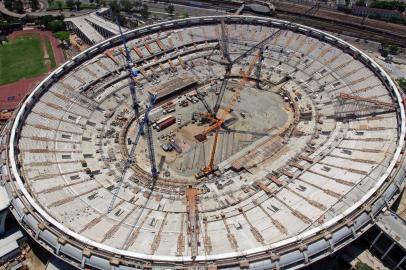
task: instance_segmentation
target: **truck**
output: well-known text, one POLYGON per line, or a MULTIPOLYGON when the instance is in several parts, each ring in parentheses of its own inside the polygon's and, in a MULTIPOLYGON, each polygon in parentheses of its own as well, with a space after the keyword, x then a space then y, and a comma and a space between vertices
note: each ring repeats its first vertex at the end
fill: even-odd
POLYGON ((158 131, 160 131, 174 124, 175 122, 176 124, 176 118, 172 116, 168 118, 162 122, 158 123, 157 128, 158 131))
POLYGON ((166 115, 168 116, 163 117, 156 121, 157 126, 158 125, 168 119, 174 116, 170 115, 166 115))
POLYGON ((175 151, 179 154, 183 153, 182 152, 182 148, 177 144, 175 140, 171 139, 170 142, 170 144, 175 151))
POLYGON ((155 122, 156 121, 160 118, 161 118, 164 113, 164 109, 162 107, 158 107, 158 108, 151 110, 151 111, 148 116, 148 117, 151 122, 155 122))
POLYGON ((166 109, 166 113, 171 113, 176 111, 175 106, 171 107, 170 107, 166 109))

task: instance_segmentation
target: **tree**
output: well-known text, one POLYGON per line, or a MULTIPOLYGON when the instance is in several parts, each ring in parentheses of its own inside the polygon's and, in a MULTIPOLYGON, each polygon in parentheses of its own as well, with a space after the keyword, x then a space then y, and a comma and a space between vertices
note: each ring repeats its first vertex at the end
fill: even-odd
POLYGON ((133 4, 128 0, 121 0, 120 2, 121 6, 121 10, 126 11, 126 12, 131 11, 132 7, 133 9, 133 4))
POLYGON ((403 91, 406 91, 406 78, 399 78, 398 81, 398 83, 400 87, 403 91))
POLYGON ((13 10, 14 10, 18 13, 22 14, 24 11, 24 9, 23 4, 21 0, 16 0, 15 2, 14 0, 13 6, 13 10))
POLYGON ((39 6, 39 1, 37 0, 30 0, 30 3, 32 10, 37 10, 39 6))
POLYGON ((68 42, 69 40, 69 36, 70 36, 69 32, 65 31, 59 31, 55 33, 55 37, 60 40, 63 41, 64 41, 68 42))
POLYGON ((81 4, 82 4, 81 1, 77 0, 75 2, 76 9, 79 10, 80 10, 81 4))
POLYGON ((114 0, 109 2, 109 6, 111 10, 114 17, 118 15, 116 14, 119 14, 120 10, 120 4, 116 1, 118 0, 114 0))
POLYGON ((381 56, 386 58, 389 54, 390 53, 386 50, 382 50, 381 52, 381 56))
POLYGON ((9 29, 9 25, 8 21, 4 20, 5 21, 0 21, 0 32, 4 33, 8 31, 9 29))
POLYGON ((5 6, 8 10, 12 10, 13 8, 13 0, 4 0, 4 4, 5 6))
POLYGON ((399 47, 397 45, 391 44, 388 46, 390 54, 396 55, 398 53, 399 49, 399 47))
POLYGON ((354 269, 357 270, 373 270, 373 268, 372 268, 368 265, 364 263, 360 262, 357 262, 354 269))
POLYGON ((57 1, 56 4, 59 10, 62 11, 63 9, 63 3, 61 1, 57 1))
POLYGON ((361 6, 365 7, 366 5, 366 1, 364 0, 359 0, 357 1, 356 1, 355 5, 357 6, 361 6))
POLYGON ((174 5, 172 4, 168 4, 170 5, 166 6, 165 10, 167 10, 165 11, 171 15, 169 16, 172 16, 175 10, 174 5))
POLYGON ((46 16, 39 17, 38 20, 38 24, 44 27, 45 28, 47 28, 49 23, 53 20, 54 20, 54 17, 51 15, 44 15, 46 16))
POLYGON ((142 2, 140 0, 136 0, 134 4, 134 5, 137 10, 141 10, 142 6, 142 2))
POLYGON ((67 29, 66 28, 64 22, 61 20, 54 20, 49 23, 47 28, 53 32, 63 31, 67 29))
POLYGON ((75 7, 75 3, 74 0, 66 0, 66 2, 65 2, 67 7, 71 10, 75 7))
POLYGON ((145 4, 143 4, 140 13, 143 19, 146 19, 144 20, 148 19, 148 18, 150 14, 149 9, 148 11, 148 6, 145 4))
POLYGON ((182 18, 188 18, 189 16, 187 12, 185 11, 183 11, 180 16, 182 18))

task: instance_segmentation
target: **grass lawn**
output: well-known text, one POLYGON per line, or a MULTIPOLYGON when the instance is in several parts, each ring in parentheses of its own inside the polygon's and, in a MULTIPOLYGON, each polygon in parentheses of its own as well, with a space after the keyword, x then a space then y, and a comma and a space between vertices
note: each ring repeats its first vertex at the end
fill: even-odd
MULTIPOLYGON (((0 85, 14 82, 20 79, 34 77, 46 73, 47 69, 44 63, 44 57, 40 39, 33 37, 26 37, 22 38, 17 38, 15 42, 10 42, 4 45, 0 45, 0 85)), ((53 58, 53 52, 49 56, 53 58)))
MULTIPOLYGON (((80 9, 92 9, 97 7, 97 4, 93 3, 83 3, 80 5, 80 9)), ((57 1, 53 1, 55 2, 50 3, 47 9, 47 11, 55 10, 59 10, 59 5, 58 7, 57 1)), ((62 9, 69 9, 65 1, 62 1, 62 9)), ((77 6, 73 7, 76 8, 76 7, 77 6)))
POLYGON ((400 78, 399 80, 398 78, 398 83, 402 90, 406 92, 406 78, 400 78))
POLYGON ((53 52, 52 46, 50 40, 46 40, 46 44, 47 50, 49 57, 50 63, 51 61, 51 68, 52 70, 56 68, 56 63, 55 58, 53 52))

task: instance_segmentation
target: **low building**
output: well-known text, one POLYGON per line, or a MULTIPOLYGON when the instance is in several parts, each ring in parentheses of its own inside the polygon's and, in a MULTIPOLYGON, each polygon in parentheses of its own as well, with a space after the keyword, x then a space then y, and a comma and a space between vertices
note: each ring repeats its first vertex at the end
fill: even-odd
MULTIPOLYGON (((75 32, 83 41, 90 45, 96 44, 103 41, 105 39, 120 34, 119 27, 115 23, 111 22, 100 16, 108 11, 108 9, 104 8, 94 12, 80 16, 67 18, 64 20, 66 24, 68 29, 75 32)), ((122 28, 123 33, 129 30, 123 27, 122 28)))
POLYGON ((197 82, 196 78, 190 77, 177 77, 167 82, 160 85, 160 86, 153 89, 149 90, 149 93, 156 96, 158 100, 159 99, 169 96, 185 89, 189 87, 194 86, 197 82))
POLYGON ((360 6, 353 6, 351 12, 354 15, 366 17, 366 16, 374 18, 382 19, 387 20, 396 19, 400 19, 404 18, 404 16, 400 11, 394 10, 383 9, 366 7, 360 6))
POLYGON ((21 230, 17 230, 17 231, 3 238, 0 238, 0 265, 2 265, 7 262, 15 258, 21 254, 21 250, 19 244, 19 243, 24 237, 24 236, 21 230))

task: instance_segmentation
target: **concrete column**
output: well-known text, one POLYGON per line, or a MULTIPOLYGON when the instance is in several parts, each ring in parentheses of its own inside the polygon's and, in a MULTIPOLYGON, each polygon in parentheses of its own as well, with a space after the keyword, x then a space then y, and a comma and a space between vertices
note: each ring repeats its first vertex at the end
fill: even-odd
POLYGON ((8 212, 9 211, 8 208, 1 210, 0 213, 0 236, 4 234, 5 230, 5 223, 8 212))
POLYGON ((381 230, 370 246, 371 249, 373 245, 374 247, 374 245, 380 237, 381 236, 383 232, 381 230))
POLYGON ((7 215, 9 210, 10 200, 8 196, 7 192, 4 186, 2 185, 0 185, 0 235, 3 235, 5 231, 5 223, 7 215))
POLYGON ((395 244, 395 243, 394 241, 382 256, 381 258, 382 260, 385 256, 386 258, 387 253, 388 254, 395 244))
POLYGON ((401 260, 401 262, 400 260, 396 266, 395 266, 394 270, 399 268, 399 266, 403 263, 406 258, 406 256, 404 256, 401 260))

